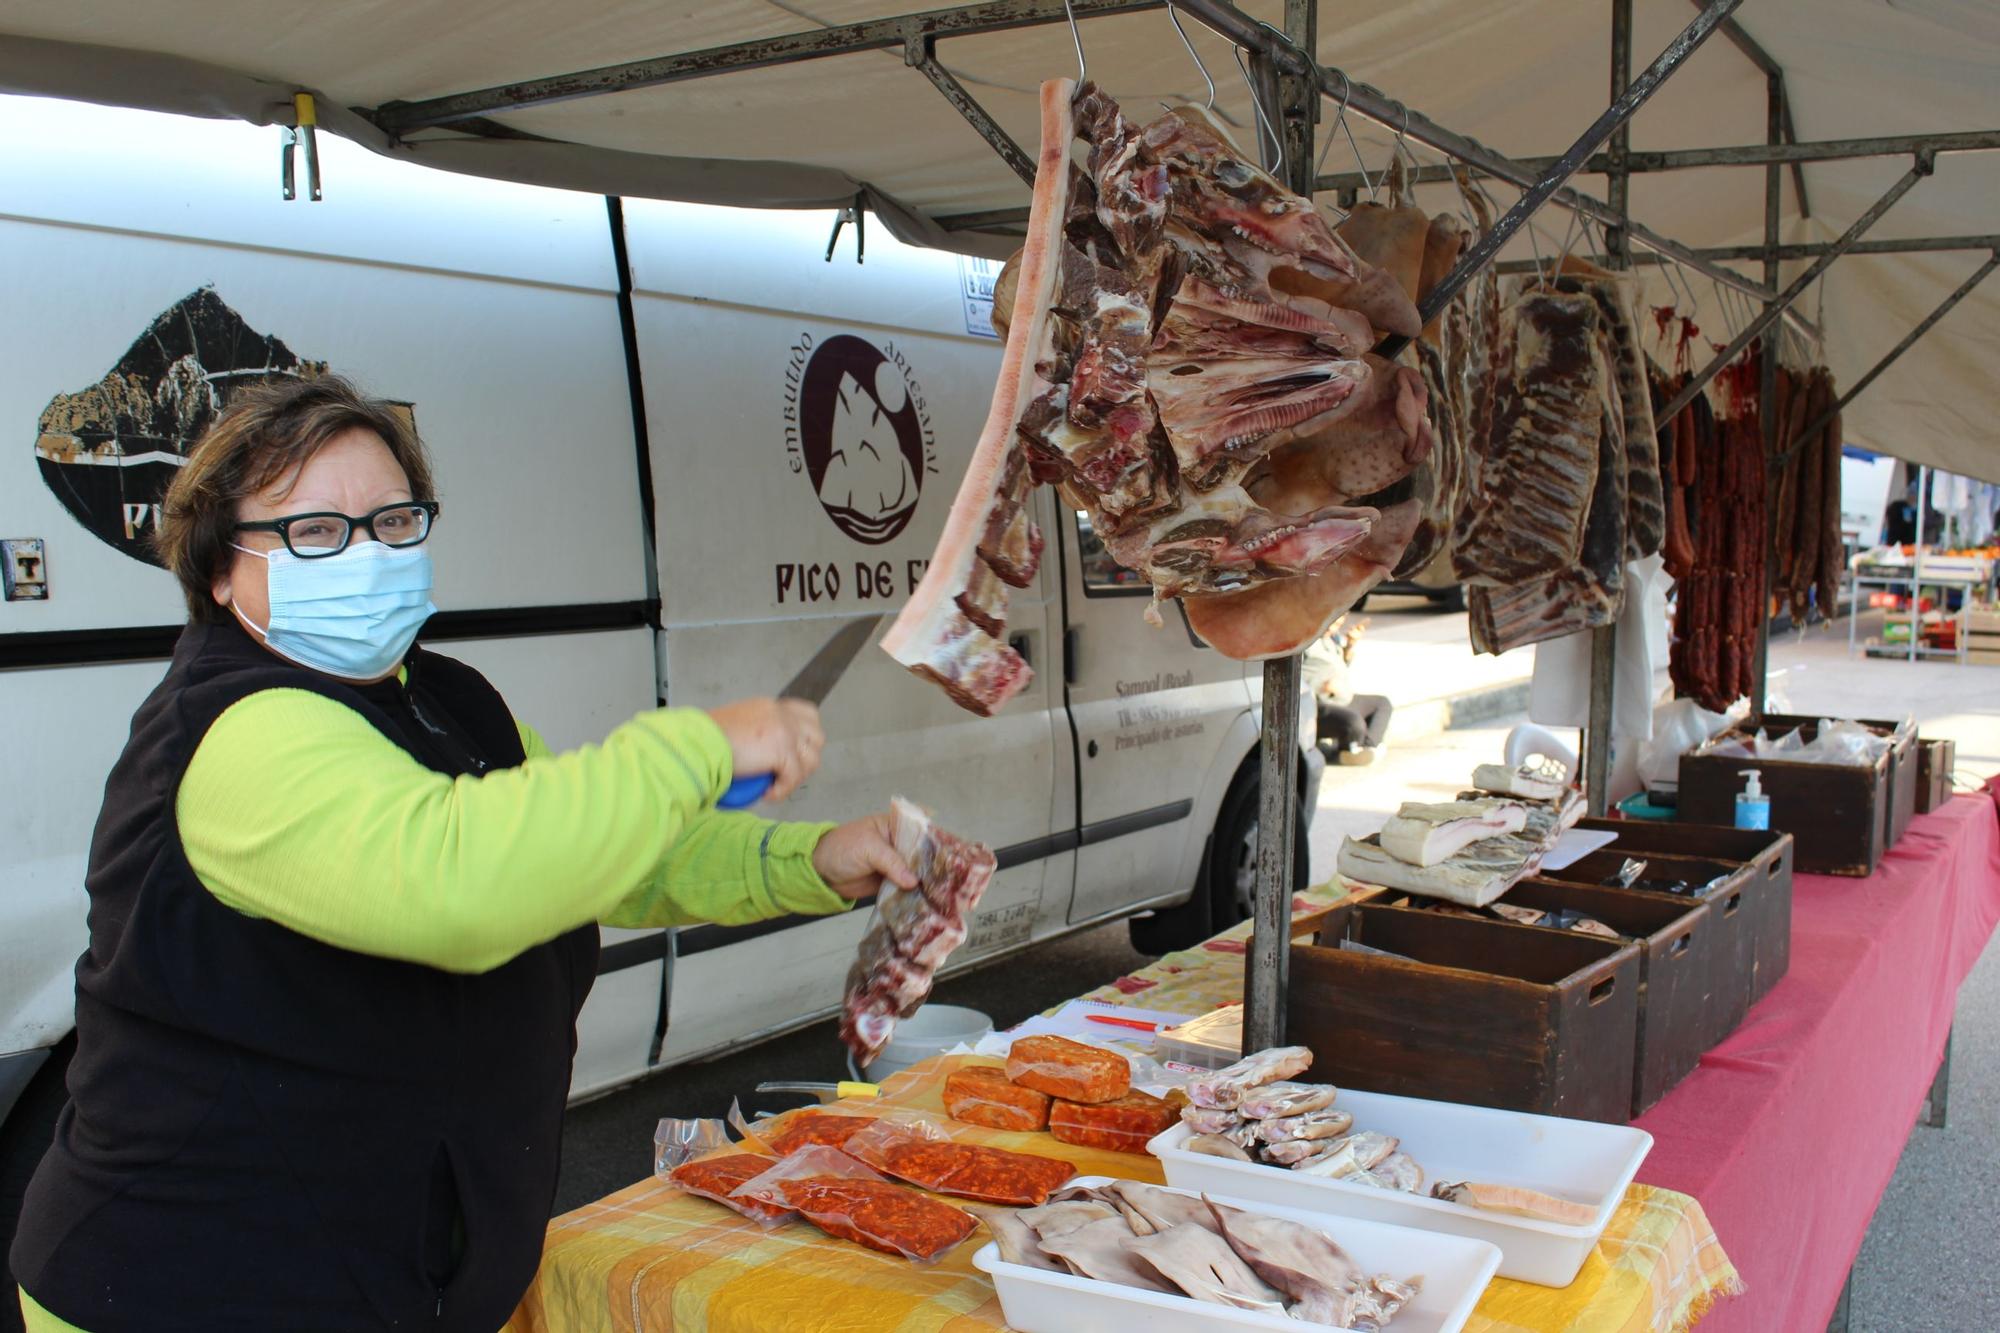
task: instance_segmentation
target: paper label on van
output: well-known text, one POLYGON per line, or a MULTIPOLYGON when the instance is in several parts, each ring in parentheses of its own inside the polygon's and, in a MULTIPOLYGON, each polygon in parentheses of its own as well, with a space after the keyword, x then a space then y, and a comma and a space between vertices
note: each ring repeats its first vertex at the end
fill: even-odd
POLYGON ((999 335, 993 324, 993 297, 996 283, 1003 266, 999 261, 959 255, 959 269, 966 330, 969 334, 998 340, 999 335))

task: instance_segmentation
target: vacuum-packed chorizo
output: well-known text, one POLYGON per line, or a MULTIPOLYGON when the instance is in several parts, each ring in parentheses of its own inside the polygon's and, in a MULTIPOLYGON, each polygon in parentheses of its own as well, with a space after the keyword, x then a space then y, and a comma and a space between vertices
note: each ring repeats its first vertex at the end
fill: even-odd
POLYGON ((1015 1083, 1062 1100, 1092 1104, 1113 1100, 1126 1094, 1130 1087, 1130 1063, 1118 1053, 1057 1036, 1037 1035, 1017 1039, 1010 1049, 1006 1065, 1006 1077, 1015 1083))
POLYGON ((764 1223, 774 1223, 791 1215, 791 1209, 754 1199, 731 1197, 731 1192, 763 1173, 776 1164, 772 1158, 746 1153, 737 1153, 705 1158, 682 1164, 670 1173, 671 1180, 687 1193, 718 1202, 746 1216, 764 1223))
POLYGON ((997 1129, 1030 1132, 1042 1131, 1048 1127, 1052 1099, 1048 1094, 1012 1083, 1000 1067, 969 1065, 955 1070, 947 1076, 943 1092, 945 1110, 953 1119, 997 1129))
POLYGON ((1050 1116, 1049 1132, 1060 1143, 1132 1153, 1144 1152, 1149 1141, 1177 1122, 1176 1109, 1166 1101, 1136 1090, 1109 1102, 1090 1104, 1056 1101, 1050 1116))

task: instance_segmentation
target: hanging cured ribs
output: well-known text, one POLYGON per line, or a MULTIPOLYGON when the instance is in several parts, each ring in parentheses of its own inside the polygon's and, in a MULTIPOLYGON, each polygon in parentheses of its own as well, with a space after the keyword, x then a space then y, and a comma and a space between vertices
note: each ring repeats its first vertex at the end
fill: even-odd
POLYGON ((1183 597, 1194 630, 1225 654, 1246 659, 1298 651, 1395 564, 1415 517, 1355 502, 1401 481, 1431 448, 1426 393, 1418 373, 1367 351, 1384 333, 1418 334, 1416 307, 1391 277, 1358 259, 1305 201, 1247 160, 1205 111, 1181 107, 1141 129, 1095 86, 1055 80, 1042 87, 1041 141, 1027 243, 998 284, 994 315, 1007 340, 990 412, 926 575, 882 643, 901 664, 939 683, 960 705, 989 716, 1030 679, 1028 667, 1004 642, 1008 590, 1034 578, 1043 542, 1026 505, 1033 484, 1054 482, 1073 505, 1089 510, 1112 558, 1149 578, 1157 599, 1183 597), (1083 166, 1070 160, 1075 139, 1090 145, 1083 166))

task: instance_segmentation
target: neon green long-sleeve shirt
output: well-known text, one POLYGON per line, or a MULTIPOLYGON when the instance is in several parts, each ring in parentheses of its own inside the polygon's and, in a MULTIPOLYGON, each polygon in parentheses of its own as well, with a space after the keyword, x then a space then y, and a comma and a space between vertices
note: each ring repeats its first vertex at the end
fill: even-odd
POLYGON ((603 743, 553 755, 531 728, 518 723, 527 760, 516 768, 454 778, 427 769, 348 707, 310 691, 279 689, 254 693, 230 707, 209 729, 186 768, 175 808, 190 867, 220 902, 338 947, 463 972, 486 971, 579 925, 664 926, 704 921, 739 924, 793 912, 830 913, 848 906, 813 871, 810 855, 830 824, 783 824, 710 808, 729 780, 730 754, 720 729, 697 709, 667 709, 643 714, 613 731, 603 743))
MULTIPOLYGON (((738 925, 792 912, 826 914, 852 906, 827 887, 812 867, 812 852, 831 824, 780 823, 711 808, 730 780, 730 749, 718 726, 698 709, 666 709, 643 714, 614 730, 603 743, 554 755, 533 728, 517 721, 527 761, 518 767, 453 779, 424 767, 349 707, 308 691, 279 689, 251 694, 230 707, 206 732, 184 774, 174 809, 184 850, 199 880, 221 903, 337 947, 462 972, 490 971, 529 948, 593 921, 620 926, 670 926, 704 921, 738 925)), ((81 1333, 18 1290, 28 1333, 81 1333)))

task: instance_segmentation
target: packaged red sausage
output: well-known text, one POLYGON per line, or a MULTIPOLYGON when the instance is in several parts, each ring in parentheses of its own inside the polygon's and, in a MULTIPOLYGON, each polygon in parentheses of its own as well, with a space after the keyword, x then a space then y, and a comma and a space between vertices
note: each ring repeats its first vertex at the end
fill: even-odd
POLYGON ((782 1116, 775 1131, 762 1135, 776 1154, 783 1156, 809 1146, 841 1147, 851 1137, 875 1122, 872 1116, 813 1110, 801 1110, 782 1116))
POLYGON ((1110 1101, 1123 1096, 1130 1090, 1130 1064, 1122 1054, 1058 1036, 1038 1035, 1016 1039, 1009 1051, 1005 1072, 1010 1081, 1058 1099, 1089 1104, 1110 1101))
POLYGON ((812 1145, 788 1156, 733 1191, 733 1199, 795 1210, 827 1234, 882 1252, 922 1262, 933 1261, 971 1235, 978 1223, 968 1213, 891 1181, 836 1148, 812 1145))
POLYGON ((1172 1103, 1136 1090, 1120 1098, 1093 1105, 1056 1100, 1050 1116, 1049 1132, 1059 1142, 1080 1146, 1143 1154, 1150 1139, 1172 1127, 1179 1115, 1172 1103))
POLYGON ((1047 1129, 1052 1099, 1047 1094, 1012 1083, 999 1066, 966 1065, 949 1074, 944 1085, 943 1100, 947 1112, 953 1119, 997 1129, 1030 1132, 1047 1129))
POLYGON ((668 1178, 687 1193, 718 1202, 768 1227, 789 1218, 793 1209, 748 1198, 733 1197, 732 1192, 776 1165, 775 1159, 751 1153, 731 1153, 704 1158, 685 1163, 671 1170, 668 1178))
POLYGON ((845 1151, 863 1163, 934 1192, 991 1203, 1038 1206, 1046 1202, 1050 1193, 1075 1175, 1075 1166, 1062 1160, 979 1145, 954 1142, 933 1124, 884 1121, 849 1139, 845 1151))

